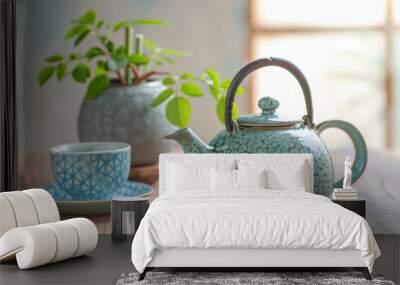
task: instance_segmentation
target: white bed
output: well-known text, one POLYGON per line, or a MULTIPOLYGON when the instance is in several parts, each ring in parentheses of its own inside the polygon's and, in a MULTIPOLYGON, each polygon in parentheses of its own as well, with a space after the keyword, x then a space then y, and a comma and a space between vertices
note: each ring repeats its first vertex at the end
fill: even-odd
MULTIPOLYGON (((156 267, 343 267, 352 267, 361 269, 367 278, 380 252, 368 224, 363 218, 319 195, 312 194, 312 157, 306 154, 292 155, 257 155, 243 154, 221 155, 208 154, 194 155, 173 154, 160 156, 160 197, 153 202, 141 223, 132 243, 132 261, 137 270, 142 273, 141 279, 149 269, 156 267), (281 190, 270 190, 258 188, 246 188, 223 191, 209 190, 193 181, 194 189, 181 189, 175 192, 168 179, 190 179, 183 168, 178 176, 170 172, 171 162, 193 168, 193 164, 208 167, 219 167, 223 164, 234 162, 234 169, 249 165, 241 162, 256 161, 255 166, 264 165, 268 168, 277 169, 287 177, 296 177, 296 173, 290 173, 300 162, 303 166, 304 176, 296 179, 302 180, 305 189, 281 190)), ((204 177, 200 174, 192 180, 205 181, 204 177)))

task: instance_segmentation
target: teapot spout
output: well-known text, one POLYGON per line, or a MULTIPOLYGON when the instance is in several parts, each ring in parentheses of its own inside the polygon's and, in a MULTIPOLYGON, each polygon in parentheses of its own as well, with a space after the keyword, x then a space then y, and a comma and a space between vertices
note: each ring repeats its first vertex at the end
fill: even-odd
POLYGON ((177 141, 180 145, 184 152, 185 153, 210 153, 214 152, 213 148, 211 147, 202 140, 189 128, 184 128, 176 131, 165 136, 163 137, 166 139, 171 139, 177 141))

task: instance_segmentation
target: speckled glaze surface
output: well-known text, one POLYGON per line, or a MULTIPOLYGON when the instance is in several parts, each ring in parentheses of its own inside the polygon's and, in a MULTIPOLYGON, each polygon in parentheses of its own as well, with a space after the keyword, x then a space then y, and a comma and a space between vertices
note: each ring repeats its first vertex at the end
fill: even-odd
POLYGON ((115 83, 106 91, 94 100, 83 100, 81 107, 78 122, 78 131, 79 137, 81 142, 96 141, 117 141, 127 143, 131 145, 132 157, 132 164, 137 165, 146 165, 156 163, 160 153, 170 152, 174 147, 174 143, 163 139, 164 135, 176 129, 175 127, 168 123, 165 118, 163 105, 156 108, 149 107, 150 102, 165 88, 158 80, 141 84, 137 86, 123 86, 115 83))
POLYGON ((309 153, 313 154, 314 162, 314 192, 328 196, 333 191, 333 165, 328 151, 325 145, 316 133, 311 131, 306 125, 296 129, 278 130, 264 130, 244 129, 229 135, 225 130, 221 131, 209 144, 215 148, 216 153, 309 153))

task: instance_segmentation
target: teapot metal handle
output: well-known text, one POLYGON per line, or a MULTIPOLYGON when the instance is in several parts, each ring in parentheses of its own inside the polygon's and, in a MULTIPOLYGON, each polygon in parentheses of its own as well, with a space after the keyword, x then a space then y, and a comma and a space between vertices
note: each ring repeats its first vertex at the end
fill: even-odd
POLYGON ((305 122, 308 126, 312 128, 314 127, 313 118, 313 111, 311 93, 308 82, 303 74, 297 66, 290 62, 280 58, 272 57, 270 58, 264 58, 256 60, 250 63, 245 66, 235 75, 227 92, 227 96, 225 106, 225 126, 227 131, 230 132, 234 131, 236 123, 232 118, 232 114, 233 104, 235 97, 236 91, 245 77, 254 71, 260 68, 268 66, 277 66, 285 69, 291 73, 295 77, 299 83, 301 87, 303 92, 306 105, 307 114, 303 118, 305 122))

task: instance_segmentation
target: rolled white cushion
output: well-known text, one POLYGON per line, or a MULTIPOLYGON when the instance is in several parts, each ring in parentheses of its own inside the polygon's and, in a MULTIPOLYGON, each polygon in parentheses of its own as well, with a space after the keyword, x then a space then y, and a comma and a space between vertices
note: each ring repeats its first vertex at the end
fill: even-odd
POLYGON ((73 257, 85 254, 91 251, 96 247, 98 238, 97 230, 95 226, 90 220, 82 218, 69 219, 71 220, 60 221, 48 224, 44 224, 26 227, 20 227, 9 230, 0 238, 0 261, 8 259, 11 255, 16 255, 17 262, 20 269, 26 269, 39 266, 47 263, 54 262, 73 257))
POLYGON ((37 215, 38 215, 39 223, 40 224, 55 222, 60 220, 60 218, 57 206, 54 200, 50 194, 46 191, 41 189, 29 189, 22 192, 30 196, 35 206, 37 215))
POLYGON ((35 225, 37 226, 21 227, 12 229, 6 232, 0 239, 0 261, 4 258, 8 258, 16 253, 17 262, 20 269, 26 269, 42 265, 51 262, 56 253, 57 247, 56 238, 52 230, 42 225, 35 225))
POLYGON ((75 218, 64 221, 72 225, 73 225, 78 235, 78 247, 75 253, 74 257, 85 254, 95 249, 98 241, 98 232, 96 227, 93 222, 85 218, 75 218))
POLYGON ((57 248, 55 255, 51 261, 51 262, 55 262, 69 258, 75 255, 78 248, 78 244, 79 240, 78 234, 71 224, 63 221, 64 222, 57 222, 45 224, 42 226, 49 228, 54 234, 56 236, 57 248))
POLYGON ((17 227, 16 222, 12 207, 11 206, 10 202, 6 198, 1 195, 0 196, 0 237, 6 232, 11 229, 17 227))
POLYGON ((23 227, 28 226, 35 225, 39 223, 38 216, 33 202, 29 195, 21 191, 15 191, 11 192, 4 192, 0 194, 9 201, 15 217, 16 225, 18 227, 23 227))

